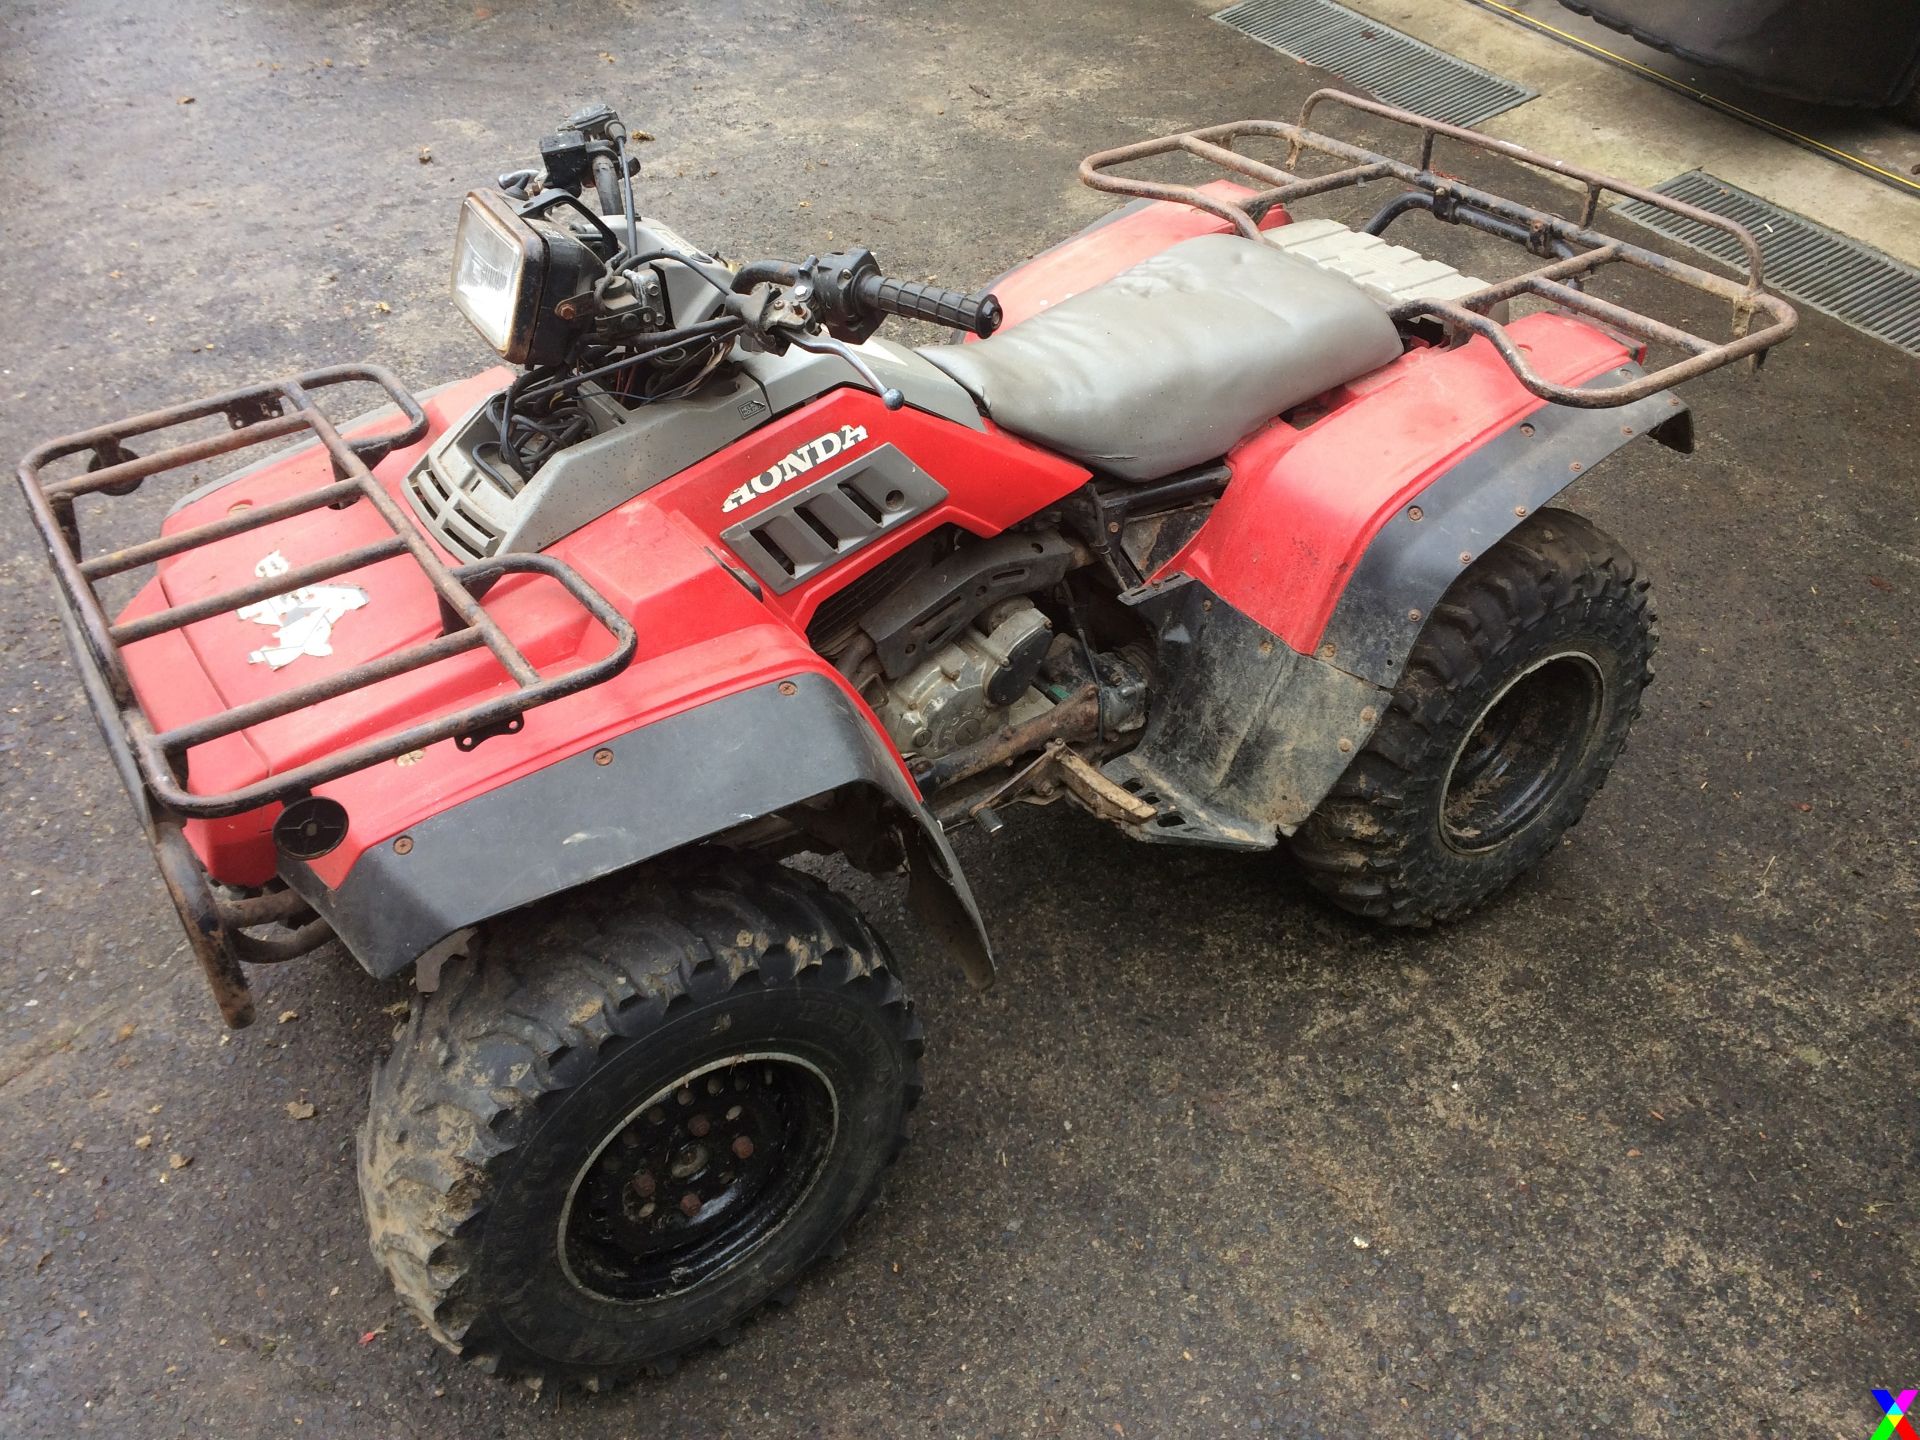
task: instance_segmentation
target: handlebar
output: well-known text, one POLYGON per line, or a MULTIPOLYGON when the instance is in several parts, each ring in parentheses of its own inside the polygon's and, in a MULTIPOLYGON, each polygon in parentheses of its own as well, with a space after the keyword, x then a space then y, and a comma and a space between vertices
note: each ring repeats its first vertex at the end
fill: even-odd
POLYGON ((596 153, 593 158, 591 169, 601 213, 617 215, 623 212, 623 202, 619 168, 612 153, 596 153))
POLYGON ((916 319, 965 331, 983 338, 994 333, 1002 319, 1002 309, 996 297, 984 291, 971 294, 924 283, 901 280, 872 273, 859 276, 853 288, 854 298, 863 309, 910 319, 916 319))
POLYGON ((871 252, 863 248, 809 259, 801 264, 763 260, 742 265, 732 279, 732 289, 743 294, 768 283, 802 288, 836 337, 857 342, 868 337, 885 315, 916 319, 965 331, 983 338, 993 333, 1003 319, 999 300, 986 291, 968 293, 882 275, 871 252))

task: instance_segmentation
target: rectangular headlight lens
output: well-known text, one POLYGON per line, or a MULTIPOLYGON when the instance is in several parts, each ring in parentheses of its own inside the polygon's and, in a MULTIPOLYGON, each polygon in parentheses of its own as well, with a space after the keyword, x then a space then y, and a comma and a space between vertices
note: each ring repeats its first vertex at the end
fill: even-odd
POLYGON ((457 232, 452 294, 456 305, 488 342, 505 357, 524 349, 528 337, 514 335, 515 319, 528 312, 523 307, 523 288, 539 280, 530 274, 530 236, 524 241, 509 228, 510 218, 495 215, 480 195, 472 194, 465 200, 457 232))

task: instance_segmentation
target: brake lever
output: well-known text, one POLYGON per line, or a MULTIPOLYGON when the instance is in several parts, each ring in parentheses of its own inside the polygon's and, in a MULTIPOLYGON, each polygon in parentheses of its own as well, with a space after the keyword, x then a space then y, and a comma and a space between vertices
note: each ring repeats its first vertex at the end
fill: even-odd
POLYGON ((839 338, 810 332, 807 327, 817 322, 814 287, 809 278, 815 260, 810 257, 804 265, 792 266, 770 262, 749 264, 737 272, 727 306, 759 337, 759 344, 777 354, 788 344, 812 353, 832 355, 844 361, 891 412, 905 405, 902 391, 886 385, 865 359, 839 338))
POLYGON ((890 411, 898 411, 904 405, 904 394, 897 388, 886 386, 868 363, 844 342, 830 336, 810 334, 797 328, 784 331, 789 343, 809 352, 834 355, 844 360, 880 398, 884 407, 890 411))

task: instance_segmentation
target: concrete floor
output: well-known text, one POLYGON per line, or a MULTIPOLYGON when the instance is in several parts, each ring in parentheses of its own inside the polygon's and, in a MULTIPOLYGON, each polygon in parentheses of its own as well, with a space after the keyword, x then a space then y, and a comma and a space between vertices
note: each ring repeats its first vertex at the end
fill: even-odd
MULTIPOLYGON (((1539 92, 1538 97, 1483 124, 1484 131, 1575 163, 1590 164, 1631 183, 1650 187, 1690 169, 1701 169, 1912 264, 1920 264, 1920 203, 1909 193, 1853 170, 1465 0, 1350 0, 1352 8, 1539 92)), ((1832 112, 1820 128, 1863 160, 1908 178, 1916 144, 1912 128, 1886 113, 1832 112)), ((1527 2, 1528 13, 1624 53, 1664 59, 1601 27, 1583 24, 1556 4, 1527 2)), ((1767 111, 1796 109, 1735 89, 1742 99, 1767 111)))
MULTIPOLYGON (((1920 594, 1920 379, 1909 359, 1812 315, 1759 380, 1725 373, 1691 387, 1702 448, 1690 461, 1637 445, 1580 488, 1580 504, 1632 543, 1656 580, 1664 637, 1659 680, 1623 767, 1562 853, 1482 916, 1430 935, 1387 935, 1328 913, 1284 862, 1146 849, 1066 813, 1045 813, 961 849, 1003 947, 1004 981, 982 996, 924 955, 885 885, 850 883, 900 950, 932 1032, 917 1140, 848 1254, 727 1351, 701 1354, 672 1379, 604 1397, 533 1393, 466 1372, 404 1318, 364 1249, 350 1160, 366 1070, 405 991, 371 982, 337 952, 260 976, 261 1026, 228 1036, 197 979, 61 652, 20 506, 0 502, 0 797, 0 1432, 10 1436, 779 1436, 1654 1435, 1867 1436, 1878 1419, 1869 1387, 1920 1383, 1920 1226, 1914 1186, 1920 935, 1915 600, 1920 594)), ((732 255, 783 254, 860 239, 897 270, 973 284, 1103 211, 1072 169, 1093 148, 1214 119, 1291 110, 1317 77, 1183 5, 546 5, 182 0, 161 9, 19 0, 0 21, 0 132, 16 197, 0 218, 0 293, 7 295, 0 448, 269 374, 365 355, 424 387, 488 358, 442 297, 455 203, 581 100, 604 95, 660 138, 647 152, 648 207, 732 255)))

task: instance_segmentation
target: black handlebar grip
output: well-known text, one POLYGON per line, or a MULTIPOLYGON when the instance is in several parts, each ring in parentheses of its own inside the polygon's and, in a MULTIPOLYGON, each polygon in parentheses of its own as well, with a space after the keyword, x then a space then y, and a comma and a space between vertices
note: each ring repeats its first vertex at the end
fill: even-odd
POLYGON ((879 311, 904 318, 917 319, 969 332, 984 339, 1001 324, 1002 312, 999 301, 988 292, 965 293, 933 285, 869 274, 857 282, 863 302, 879 311))

